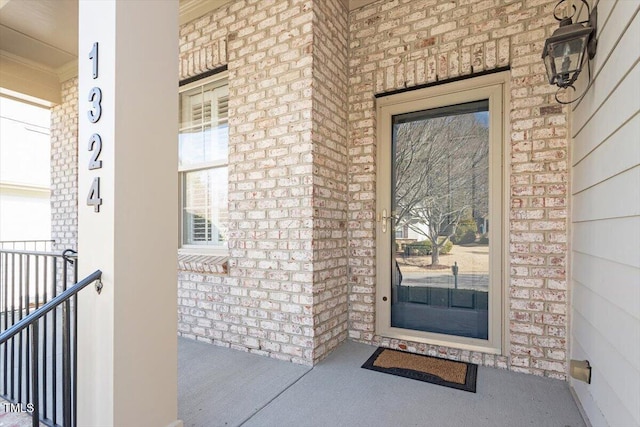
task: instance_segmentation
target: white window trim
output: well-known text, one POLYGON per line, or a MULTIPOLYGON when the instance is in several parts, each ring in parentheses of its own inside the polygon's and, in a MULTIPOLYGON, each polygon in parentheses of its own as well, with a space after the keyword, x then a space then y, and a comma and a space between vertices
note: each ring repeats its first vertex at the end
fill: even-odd
MULTIPOLYGON (((183 225, 184 187, 184 172, 200 170, 227 165, 228 167, 229 162, 213 161, 185 167, 178 167, 179 202, 178 211, 179 218, 178 229, 178 255, 198 255, 219 257, 221 256, 228 257, 229 253, 228 247, 224 248, 208 247, 205 245, 189 245, 183 243, 184 223, 183 225)), ((179 87, 178 96, 187 91, 222 80, 226 79, 228 85, 228 71, 223 71, 212 76, 194 81, 179 87)))
MULTIPOLYGON (((490 249, 489 340, 484 340, 391 327, 391 300, 389 287, 391 282, 391 265, 385 265, 387 260, 392 259, 391 246, 381 242, 376 243, 376 309, 375 332, 378 336, 494 354, 503 354, 508 348, 508 281, 508 202, 509 198, 508 153, 508 140, 509 72, 500 72, 383 97, 377 100, 377 177, 391 176, 391 159, 390 153, 392 117, 399 114, 446 106, 489 98, 490 111, 501 111, 502 114, 491 114, 490 139, 490 185, 490 209, 499 216, 500 227, 490 227, 489 242, 500 242, 490 249)), ((391 190, 388 180, 378 178, 377 182, 376 213, 376 238, 382 235, 381 214, 384 208, 390 213, 391 190)))

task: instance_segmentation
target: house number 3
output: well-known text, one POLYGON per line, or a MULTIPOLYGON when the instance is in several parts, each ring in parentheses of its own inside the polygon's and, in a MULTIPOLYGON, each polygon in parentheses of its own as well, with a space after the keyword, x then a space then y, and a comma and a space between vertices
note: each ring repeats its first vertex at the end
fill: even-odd
MULTIPOLYGON (((100 88, 96 86, 89 91, 88 100, 91 104, 90 108, 87 112, 88 120, 93 124, 97 123, 100 119, 102 112, 102 92, 100 88)), ((93 133, 89 140, 88 149, 92 154, 89 162, 88 169, 93 170, 102 168, 102 162, 99 158, 102 148, 102 139, 98 133, 93 133)), ((95 212, 99 212, 100 206, 102 203, 102 198, 100 198, 100 177, 94 177, 87 198, 87 206, 94 206, 95 212)), ((92 79, 98 79, 98 42, 95 42, 89 54, 89 58, 92 62, 92 79)))

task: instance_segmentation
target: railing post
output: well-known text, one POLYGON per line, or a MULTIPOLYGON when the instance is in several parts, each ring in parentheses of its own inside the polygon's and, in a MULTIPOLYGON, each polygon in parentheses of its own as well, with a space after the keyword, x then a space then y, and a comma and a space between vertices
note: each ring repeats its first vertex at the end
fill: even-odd
POLYGON ((63 425, 66 427, 71 426, 71 362, 70 339, 70 300, 65 300, 63 307, 63 335, 62 339, 63 351, 62 358, 63 376, 62 374, 63 382, 63 425))
MULTIPOLYGON (((24 296, 25 300, 25 312, 24 316, 29 316, 30 300, 30 275, 31 273, 30 268, 30 264, 31 256, 25 254, 24 267, 24 274, 25 292, 24 296)), ((26 339, 25 346, 25 378, 28 378, 30 373, 30 368, 28 363, 26 359, 28 359, 30 354, 29 341, 29 336, 31 331, 28 329, 24 331, 25 341, 26 339)), ((30 385, 28 381, 26 381, 25 388, 25 397, 28 397, 30 394, 30 385)))
MULTIPOLYGON (((2 264, 4 271, 4 278, 2 282, 4 286, 4 303, 3 307, 4 311, 4 319, 3 330, 9 327, 9 314, 8 303, 9 295, 8 288, 9 290, 8 271, 8 253, 2 253, 4 260, 2 264)), ((8 342, 4 347, 4 354, 3 363, 4 367, 3 386, 3 396, 8 394, 7 386, 8 386, 7 378, 8 358, 8 342)))
MULTIPOLYGON (((12 253, 11 266, 11 279, 12 283, 11 290, 12 288, 11 297, 12 302, 11 317, 11 325, 15 324, 15 301, 16 297, 15 276, 15 255, 16 254, 12 253)), ((15 398, 15 377, 17 377, 13 374, 15 371, 15 340, 13 337, 11 340, 11 363, 10 372, 12 373, 11 377, 11 381, 10 392, 9 396, 15 398)))
MULTIPOLYGON (((71 303, 68 299, 63 306, 63 342, 62 340, 63 349, 63 426, 70 426, 75 424, 75 409, 74 400, 77 381, 76 379, 77 367, 75 360, 75 356, 77 349, 77 331, 73 335, 74 342, 73 349, 73 373, 72 369, 71 334, 71 303)), ((67 263, 71 264, 73 280, 73 283, 77 283, 77 258, 74 256, 78 253, 71 249, 63 250, 64 268, 64 281, 63 290, 67 289, 68 268, 67 263)), ((73 297, 74 303, 74 312, 77 312, 77 295, 73 297)), ((77 318, 74 314, 75 319, 74 328, 77 327, 77 318)))
POLYGON ((39 320, 37 320, 31 324, 31 330, 32 334, 31 339, 31 361, 32 365, 31 374, 31 385, 32 383, 31 391, 32 393, 31 398, 31 402, 33 405, 33 412, 31 413, 32 419, 32 427, 38 427, 40 423, 39 393, 38 359, 38 348, 39 330, 38 326, 39 320))
MULTIPOLYGON (((73 298, 73 342, 72 346, 73 352, 73 369, 72 378, 73 376, 72 385, 72 412, 71 425, 76 427, 77 423, 77 359, 78 337, 78 297, 76 293, 73 298)), ((78 258, 76 257, 73 262, 74 279, 74 283, 78 283, 78 258)))

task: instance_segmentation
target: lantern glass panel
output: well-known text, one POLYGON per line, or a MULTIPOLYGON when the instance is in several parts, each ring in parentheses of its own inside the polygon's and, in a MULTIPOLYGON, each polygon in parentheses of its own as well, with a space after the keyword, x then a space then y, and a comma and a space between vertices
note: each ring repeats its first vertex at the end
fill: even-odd
POLYGON ((557 73, 572 73, 575 71, 580 69, 583 54, 585 50, 586 38, 580 38, 558 43, 551 45, 552 53, 555 63, 555 69, 557 73))
POLYGON ((556 84, 561 87, 566 87, 572 80, 573 75, 581 69, 582 62, 588 37, 588 34, 580 37, 567 40, 560 40, 548 43, 546 47, 546 53, 544 60, 550 84, 556 84))

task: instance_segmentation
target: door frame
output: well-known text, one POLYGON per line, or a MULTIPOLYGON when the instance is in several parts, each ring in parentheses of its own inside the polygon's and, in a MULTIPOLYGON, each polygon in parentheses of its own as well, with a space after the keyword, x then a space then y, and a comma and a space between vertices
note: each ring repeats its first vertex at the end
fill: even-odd
POLYGON ((376 238, 376 312, 375 331, 378 336, 501 355, 506 346, 508 320, 505 316, 508 312, 506 291, 507 285, 508 258, 506 254, 508 246, 508 171, 507 164, 508 107, 509 103, 508 92, 509 72, 505 71, 400 93, 378 98, 376 103, 377 123, 376 238), (495 225, 489 229, 489 241, 494 243, 490 248, 490 266, 488 340, 463 337, 391 327, 391 279, 394 259, 391 248, 394 225, 393 220, 383 219, 383 211, 391 216, 392 178, 392 116, 400 114, 457 104, 489 98, 490 122, 490 137, 489 206, 493 217, 498 216, 498 220, 491 220, 495 225))

